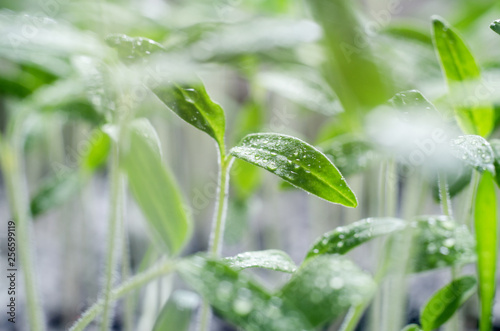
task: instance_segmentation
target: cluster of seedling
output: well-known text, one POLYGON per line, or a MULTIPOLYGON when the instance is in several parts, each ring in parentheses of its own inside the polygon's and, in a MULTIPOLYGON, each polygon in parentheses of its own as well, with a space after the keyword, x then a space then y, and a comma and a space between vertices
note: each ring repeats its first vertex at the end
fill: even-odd
MULTIPOLYGON (((42 96, 63 90, 54 78, 45 90, 28 93, 19 89, 11 93, 29 100, 13 104, 8 124, 0 137, 1 165, 13 217, 17 223, 30 329, 43 331, 46 327, 35 284, 30 251, 29 221, 59 204, 81 188, 108 159, 111 200, 105 273, 101 298, 74 323, 70 330, 83 330, 96 319, 102 330, 108 330, 114 315, 115 302, 159 277, 175 272, 204 299, 196 318, 190 309, 176 304, 174 296, 166 302, 157 318, 155 330, 189 330, 190 320, 196 320, 198 330, 209 330, 212 312, 243 330, 319 330, 342 318, 341 331, 354 331, 387 277, 405 277, 409 274, 443 268, 452 269, 451 281, 433 295, 422 309, 419 323, 403 326, 405 309, 392 312, 396 317, 387 319, 387 330, 434 330, 447 323, 454 331, 458 322, 454 315, 475 292, 479 294, 479 327, 481 331, 491 330, 498 240, 495 183, 500 184, 500 140, 488 138, 496 127, 493 104, 489 98, 475 102, 465 102, 481 79, 479 69, 470 51, 456 31, 440 18, 433 18, 432 40, 448 86, 450 103, 438 102, 452 106, 456 122, 463 133, 448 143, 449 155, 462 169, 458 174, 445 167, 432 167, 414 175, 419 182, 425 176, 435 179, 430 188, 440 200, 443 215, 421 216, 419 208, 408 207, 399 219, 395 217, 396 172, 408 166, 395 163, 395 156, 380 149, 358 133, 364 116, 373 108, 385 107, 401 112, 402 116, 417 112, 432 112, 438 115, 440 111, 418 91, 394 91, 377 73, 376 64, 358 52, 350 52, 348 62, 340 45, 351 37, 348 32, 337 36, 336 25, 329 16, 333 11, 354 29, 355 19, 346 2, 323 1, 311 3, 312 13, 324 30, 324 50, 327 58, 322 75, 336 93, 346 111, 337 116, 341 124, 329 130, 336 133, 342 125, 357 135, 332 135, 316 147, 298 138, 278 133, 250 133, 229 149, 226 145, 226 122, 224 110, 211 98, 198 78, 177 78, 176 65, 184 65, 174 53, 155 41, 121 35, 110 35, 100 47, 106 50, 105 57, 72 58, 74 66, 86 68, 79 73, 86 79, 89 73, 94 76, 82 90, 48 101, 42 96), (358 200, 343 176, 366 171, 369 164, 380 166, 381 207, 376 216, 334 229, 316 240, 298 267, 284 251, 272 250, 247 252, 231 257, 221 257, 222 252, 232 165, 236 159, 264 169, 292 185, 331 203, 357 208, 358 200), (191 238, 192 224, 188 206, 162 156, 162 149, 158 135, 150 121, 136 112, 135 77, 141 81, 140 85, 186 122, 209 135, 217 145, 219 170, 218 189, 208 252, 178 257, 191 238), (80 157, 78 169, 61 174, 46 182, 29 202, 25 191, 23 169, 24 151, 30 139, 29 124, 40 115, 36 111, 80 109, 76 115, 96 125, 91 145, 80 157), (117 248, 122 244, 123 199, 127 185, 142 212, 155 242, 165 257, 116 286, 114 275, 119 260, 117 248), (381 236, 386 236, 375 276, 363 271, 344 254, 364 243, 381 236), (264 268, 291 275, 285 284, 275 291, 268 290, 244 270, 250 268, 264 268), (157 66, 163 55, 172 62, 166 75, 153 80, 140 75, 145 66, 157 66), (462 219, 454 219, 450 200, 467 187, 469 191, 462 219), (477 263, 477 274, 462 275, 462 266, 477 263), (357 86, 361 68, 370 84, 357 86), (88 96, 82 109, 75 106, 88 96), (343 83, 351 87, 351 91, 338 85, 343 83), (122 81, 116 77, 134 77, 122 81)), ((492 23, 492 30, 500 32, 500 24, 492 23)))

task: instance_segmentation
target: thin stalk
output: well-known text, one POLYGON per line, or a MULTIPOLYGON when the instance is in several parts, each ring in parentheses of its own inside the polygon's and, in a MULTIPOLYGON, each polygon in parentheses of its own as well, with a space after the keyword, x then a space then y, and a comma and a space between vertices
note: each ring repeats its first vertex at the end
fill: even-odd
POLYGON ((113 285, 115 273, 117 268, 117 258, 119 250, 117 250, 118 245, 117 244, 119 237, 118 232, 121 216, 122 201, 124 193, 123 192, 123 180, 121 177, 119 166, 119 152, 118 147, 116 144, 113 148, 111 167, 111 212, 107 240, 107 251, 104 286, 104 303, 101 327, 101 331, 108 331, 112 316, 112 306, 111 293, 113 285))
POLYGON ((24 168, 20 153, 21 149, 18 143, 13 147, 0 139, 1 165, 6 187, 10 208, 16 227, 16 244, 18 248, 18 254, 24 280, 26 295, 28 319, 30 330, 37 331, 45 330, 45 323, 42 308, 39 299, 35 281, 36 275, 31 254, 33 241, 30 235, 31 219, 27 197, 26 179, 23 175, 24 168))
MULTIPOLYGON (((222 147, 220 150, 220 159, 219 163, 220 167, 219 172, 218 195, 216 203, 214 216, 210 238, 209 246, 208 250, 211 255, 219 257, 222 249, 225 225, 227 206, 229 182, 229 172, 233 159, 231 156, 225 157, 222 147)), ((199 318, 198 331, 205 331, 209 330, 211 319, 211 313, 209 304, 205 301, 202 306, 201 312, 199 318)))
POLYGON ((479 183, 480 178, 480 174, 477 170, 473 170, 473 174, 471 182, 471 185, 468 192, 469 196, 465 204, 464 203, 465 208, 463 213, 464 217, 464 221, 463 223, 465 224, 474 231, 473 226, 473 220, 474 208, 475 198, 477 191, 479 183))
MULTIPOLYGON (((125 220, 125 217, 121 217, 122 223, 122 262, 121 279, 129 279, 131 271, 130 261, 129 240, 128 233, 125 220)), ((134 322, 133 318, 135 307, 135 299, 132 295, 124 299, 124 327, 125 331, 132 331, 134 328, 134 322)), ((123 200, 123 204, 125 207, 125 200, 123 200)), ((125 215, 125 211, 123 210, 123 215, 125 215)), ((123 195, 123 199, 125 199, 125 195, 123 195)))
POLYGON ((444 215, 445 215, 451 218, 453 216, 452 213, 451 202, 447 180, 446 176, 444 173, 440 173, 438 177, 438 181, 440 200, 441 209, 444 215))
MULTIPOLYGON (((126 295, 131 291, 142 288, 145 285, 155 279, 172 272, 176 269, 176 262, 171 260, 160 262, 156 265, 145 271, 132 277, 121 285, 110 291, 109 300, 111 302, 115 301, 126 295)), ((105 299, 103 298, 98 301, 83 313, 81 317, 68 331, 83 331, 99 314, 103 309, 105 305, 105 299)))

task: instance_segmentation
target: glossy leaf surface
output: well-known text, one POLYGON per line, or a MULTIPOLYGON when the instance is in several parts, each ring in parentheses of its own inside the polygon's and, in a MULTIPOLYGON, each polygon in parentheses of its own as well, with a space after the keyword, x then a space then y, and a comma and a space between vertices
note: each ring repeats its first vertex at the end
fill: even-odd
POLYGON ((255 251, 242 253, 232 257, 225 258, 222 260, 233 269, 237 271, 249 268, 262 268, 290 273, 293 273, 297 267, 290 257, 285 252, 278 250, 266 250, 262 251, 255 251))
POLYGON ((323 236, 316 240, 312 247, 309 251, 306 258, 309 258, 316 255, 327 254, 345 254, 350 250, 374 238, 392 233, 404 229, 406 224, 403 220, 392 218, 368 218, 336 229, 323 235, 323 236))
POLYGON ((246 136, 237 146, 231 149, 231 155, 263 168, 275 174, 293 185, 330 202, 350 207, 357 207, 357 198, 347 184, 344 178, 330 160, 322 153, 312 146, 299 139, 290 136, 272 133, 259 133, 246 136))
POLYGON ((493 164, 495 157, 493 150, 489 143, 482 137, 475 135, 464 135, 452 140, 451 143, 451 153, 458 159, 480 171, 488 170, 489 171, 494 172, 494 166, 493 164))

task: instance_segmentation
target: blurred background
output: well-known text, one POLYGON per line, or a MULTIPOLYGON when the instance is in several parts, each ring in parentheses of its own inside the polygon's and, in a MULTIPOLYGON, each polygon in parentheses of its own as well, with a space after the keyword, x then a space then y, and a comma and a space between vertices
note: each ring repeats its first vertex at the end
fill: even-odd
MULTIPOLYGON (((500 39, 487 26, 500 16, 500 3, 492 0, 400 0, 331 1, 303 0, 195 0, 185 1, 151 0, 73 0, 2 0, 0 15, 0 131, 6 135, 20 113, 25 113, 20 127, 26 138, 22 147, 28 195, 33 199, 63 180, 65 184, 52 201, 32 201, 34 254, 43 307, 51 330, 66 330, 99 295, 104 269, 109 198, 108 171, 103 165, 84 183, 67 179, 80 168, 79 159, 91 147, 93 129, 106 123, 117 106, 107 98, 119 81, 135 82, 146 79, 181 79, 193 70, 203 81, 211 97, 226 110, 227 144, 229 148, 250 132, 277 132, 297 136, 323 150, 335 162, 358 197, 359 206, 355 209, 334 205, 283 184, 276 176, 237 160, 233 166, 223 257, 246 251, 276 248, 285 251, 299 264, 316 237, 336 227, 383 213, 378 208, 380 159, 389 151, 396 159, 394 176, 386 180, 396 183, 395 203, 386 213, 401 217, 442 213, 433 195, 434 179, 423 175, 416 178, 426 185, 413 210, 403 209, 414 174, 437 160, 435 151, 417 158, 414 151, 426 152, 425 138, 438 126, 448 138, 459 132, 447 112, 445 83, 431 40, 431 15, 440 15, 457 28, 471 48, 492 91, 497 91, 500 83, 500 39), (398 92, 416 88, 441 108, 442 115, 389 121, 380 106, 398 92), (117 35, 150 38, 164 47, 166 54, 148 61, 113 44, 117 35), (117 55, 134 67, 125 77, 115 62, 117 55)), ((184 123, 151 94, 138 90, 131 102, 135 113, 149 118, 159 133, 166 164, 172 169, 192 212, 195 225, 194 234, 183 254, 207 250, 217 183, 217 151, 209 136, 184 123)), ((125 232, 129 240, 130 261, 120 261, 133 274, 156 255, 142 215, 131 196, 126 196, 125 232)), ((158 310, 174 288, 189 289, 175 276, 155 282, 135 295, 136 330, 152 330, 158 310)), ((450 278, 449 269, 409 276, 406 320, 417 322, 419 307, 450 278)), ((381 246, 378 239, 348 254, 364 269, 375 270, 381 246)), ((2 318, 0 330, 26 330, 22 290, 17 297, 19 324, 14 328, 2 318)), ((464 330, 476 330, 477 319, 476 304, 469 305, 462 314, 464 330)), ((269 272, 254 272, 270 288, 277 287, 289 277, 269 272)), ((4 225, 11 216, 2 179, 0 186, 0 219, 4 225)), ((120 301, 113 329, 124 330, 123 305, 120 301)), ((185 304, 197 306, 197 295, 184 293, 185 304)), ((456 214, 461 213, 464 190, 455 197, 456 214)), ((6 302, 6 282, 1 281, 0 302, 6 302)), ((219 320, 213 330, 235 330, 219 320)), ((500 330, 500 307, 495 307, 496 325, 500 330)), ((6 261, 6 248, 1 246, 2 261, 6 261)), ((0 230, 2 246, 7 232, 0 230)), ((364 319, 358 330, 367 329, 364 319)))

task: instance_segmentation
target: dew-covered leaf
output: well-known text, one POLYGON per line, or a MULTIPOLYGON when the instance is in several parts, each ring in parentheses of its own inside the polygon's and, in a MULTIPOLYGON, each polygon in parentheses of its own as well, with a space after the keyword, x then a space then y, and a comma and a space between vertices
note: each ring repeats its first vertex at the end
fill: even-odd
POLYGON ((406 326, 400 331, 422 331, 422 330, 419 325, 415 324, 410 324, 406 326))
POLYGON ((498 247, 498 238, 497 201, 494 181, 492 173, 484 172, 478 186, 476 196, 474 214, 474 219, 477 247, 477 267, 479 284, 480 308, 481 306, 480 321, 480 331, 492 330, 492 311, 495 297, 496 277, 496 267, 498 247))
POLYGON ((343 135, 324 142, 318 147, 326 156, 330 158, 335 165, 344 176, 349 176, 360 172, 366 169, 372 162, 376 160, 377 156, 372 145, 367 141, 348 134, 347 135, 343 135))
POLYGON ((320 255, 305 261, 280 292, 283 301, 291 303, 303 313, 314 327, 318 327, 336 318, 350 307, 360 304, 372 295, 375 289, 375 284, 370 275, 362 271, 352 261, 337 255, 320 255))
POLYGON ((306 259, 316 255, 327 254, 345 254, 350 250, 374 238, 392 233, 404 229, 406 224, 404 220, 393 218, 369 218, 341 227, 339 227, 332 231, 324 234, 323 236, 317 239, 308 252, 306 259))
POLYGON ((422 216, 410 224, 414 230, 412 246, 412 256, 409 265, 409 272, 420 272, 444 267, 465 265, 465 264, 474 262, 476 259, 474 238, 465 225, 458 224, 457 222, 444 216, 422 216))
POLYGON ((451 151, 452 155, 480 171, 487 170, 494 173, 494 164, 495 156, 492 148, 488 142, 482 137, 475 135, 464 135, 452 140, 450 144, 451 146, 451 151))
POLYGON ((431 331, 438 328, 449 320, 460 307, 476 290, 477 280, 472 276, 464 276, 454 280, 436 292, 426 304, 421 313, 420 319, 423 331, 431 331))
POLYGON ((192 317, 200 303, 198 295, 192 292, 183 290, 176 290, 171 295, 163 307, 157 319, 153 328, 153 331, 188 331, 190 327, 192 317))
POLYGON ((291 258, 283 251, 271 249, 273 250, 254 251, 242 253, 232 257, 225 258, 222 260, 233 269, 237 271, 249 268, 262 268, 289 273, 293 273, 297 267, 291 258))
POLYGON ((108 45, 116 49, 120 57, 128 61, 131 61, 148 56, 155 52, 164 51, 164 47, 160 44, 150 39, 141 37, 132 37, 122 34, 113 34, 106 37, 106 41, 108 45))
POLYGON ((398 93, 393 97, 389 100, 389 104, 396 108, 402 109, 413 108, 422 109, 426 111, 437 111, 432 103, 428 99, 423 96, 421 92, 417 90, 409 90, 407 91, 403 91, 398 93))
POLYGON ((164 85, 153 88, 152 90, 157 97, 171 110, 188 123, 192 125, 200 130, 205 132, 215 139, 221 149, 224 145, 225 123, 225 115, 223 110, 217 103, 213 102, 206 91, 204 86, 201 83, 197 85, 183 86, 176 84, 164 85))
POLYGON ((151 125, 151 131, 138 131, 133 129, 129 129, 128 146, 122 147, 122 165, 127 175, 130 188, 150 227, 155 237, 171 255, 179 252, 189 237, 191 230, 191 223, 186 211, 186 205, 183 200, 178 187, 169 171, 162 162, 159 149, 155 149, 156 139, 156 134, 151 125))
POLYGON ((344 178, 330 160, 322 153, 312 146, 295 137, 272 133, 259 133, 246 136, 237 146, 231 149, 231 155, 263 168, 273 173, 297 187, 328 201, 350 207, 357 207, 357 198, 349 187, 344 178))
POLYGON ((235 271, 224 262, 211 259, 200 256, 194 256, 183 263, 180 268, 180 272, 186 282, 206 299, 216 312, 228 321, 247 331, 256 331, 267 330, 272 331, 295 330, 314 330, 306 318, 291 304, 282 298, 274 296, 246 275, 235 271))
POLYGON ((454 104, 456 120, 465 134, 474 134, 486 137, 492 131, 494 124, 494 111, 489 101, 475 102, 466 101, 468 96, 477 98, 474 88, 481 80, 481 76, 479 68, 474 58, 469 49, 457 32, 447 23, 442 18, 435 16, 433 19, 433 41, 445 76, 448 84, 450 94, 454 104))

